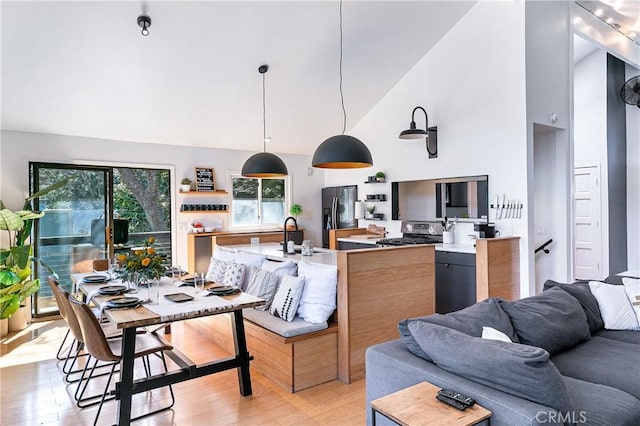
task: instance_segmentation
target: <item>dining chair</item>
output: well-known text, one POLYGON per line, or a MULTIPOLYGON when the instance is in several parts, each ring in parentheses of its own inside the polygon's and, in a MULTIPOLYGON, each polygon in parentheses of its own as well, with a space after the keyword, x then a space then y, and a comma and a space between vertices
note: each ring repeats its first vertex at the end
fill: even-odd
POLYGON ((107 259, 95 259, 92 264, 93 268, 93 271, 107 271, 109 268, 109 260, 107 259))
MULTIPOLYGON (((111 368, 94 422, 94 426, 96 425, 103 405, 109 392, 109 387, 116 367, 122 360, 122 339, 107 339, 100 324, 87 305, 69 294, 68 299, 78 321, 84 340, 85 347, 95 360, 92 368, 91 375, 98 361, 111 363, 111 368)), ((135 350, 134 358, 142 358, 146 374, 150 376, 150 364, 148 356, 152 354, 158 354, 162 361, 166 373, 167 367, 164 351, 172 350, 173 346, 157 335, 149 333, 136 335, 135 350)), ((172 386, 168 384, 172 402, 167 406, 130 419, 135 420, 172 408, 175 402, 172 386)))

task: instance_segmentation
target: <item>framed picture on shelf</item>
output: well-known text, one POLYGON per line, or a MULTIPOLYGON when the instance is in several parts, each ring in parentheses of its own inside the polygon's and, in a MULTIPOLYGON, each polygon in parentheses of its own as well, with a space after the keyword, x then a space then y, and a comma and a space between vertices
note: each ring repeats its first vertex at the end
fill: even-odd
POLYGON ((215 176, 214 169, 210 167, 195 167, 195 176, 196 178, 195 183, 196 191, 201 192, 211 191, 215 191, 215 176))

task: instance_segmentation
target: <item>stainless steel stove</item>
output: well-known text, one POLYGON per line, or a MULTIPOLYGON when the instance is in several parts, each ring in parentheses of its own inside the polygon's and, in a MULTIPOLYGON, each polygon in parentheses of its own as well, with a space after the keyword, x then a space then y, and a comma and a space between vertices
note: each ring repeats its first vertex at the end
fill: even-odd
POLYGON ((442 226, 440 222, 414 221, 403 221, 401 227, 404 236, 397 238, 384 238, 377 241, 377 244, 381 246, 397 246, 417 244, 427 244, 442 243, 442 226))

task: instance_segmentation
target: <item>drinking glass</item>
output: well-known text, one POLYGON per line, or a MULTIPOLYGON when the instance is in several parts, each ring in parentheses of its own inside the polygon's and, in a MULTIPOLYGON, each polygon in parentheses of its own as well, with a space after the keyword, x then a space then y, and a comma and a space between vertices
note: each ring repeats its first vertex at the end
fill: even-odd
POLYGON ((148 281, 148 295, 149 303, 152 305, 157 305, 159 302, 159 290, 160 284, 159 280, 153 279, 152 279, 148 281))
POLYGON ((128 288, 128 293, 136 293, 138 292, 138 288, 139 274, 136 272, 129 272, 124 279, 128 288))
POLYGON ((197 293, 199 293, 204 291, 205 281, 205 274, 203 273, 199 273, 195 272, 194 284, 196 292, 197 293))
POLYGON ((172 280, 173 282, 177 281, 181 279, 181 269, 179 265, 175 265, 171 267, 171 274, 172 280))

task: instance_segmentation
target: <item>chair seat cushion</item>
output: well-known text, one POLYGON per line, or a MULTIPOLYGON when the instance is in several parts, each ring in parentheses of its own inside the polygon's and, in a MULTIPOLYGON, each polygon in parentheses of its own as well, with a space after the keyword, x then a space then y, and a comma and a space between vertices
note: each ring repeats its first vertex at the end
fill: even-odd
POLYGON ((328 324, 326 321, 323 323, 310 323, 297 316, 290 322, 274 316, 266 311, 259 311, 251 308, 243 310, 244 317, 248 320, 283 337, 291 337, 318 331, 328 328, 328 324))

